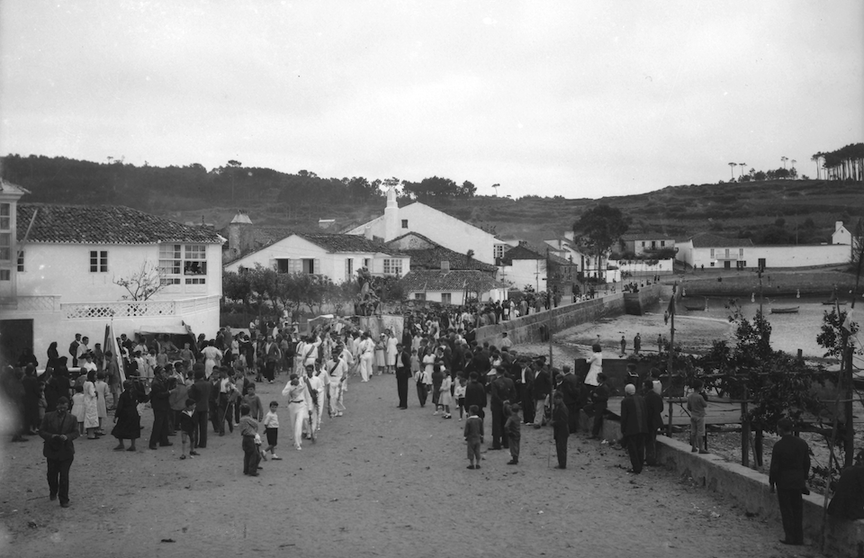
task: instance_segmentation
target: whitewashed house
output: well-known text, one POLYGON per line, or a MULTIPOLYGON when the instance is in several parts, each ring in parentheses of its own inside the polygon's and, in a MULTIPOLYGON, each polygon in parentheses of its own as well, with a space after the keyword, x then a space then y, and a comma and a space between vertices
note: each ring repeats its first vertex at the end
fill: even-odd
POLYGON ((726 238, 709 233, 701 233, 677 244, 678 250, 676 258, 696 268, 749 269, 794 268, 842 264, 849 261, 851 251, 849 245, 839 244, 793 245, 754 245, 750 239, 726 238))
POLYGON ((402 287, 408 300, 436 302, 444 304, 461 305, 465 304, 467 300, 476 299, 484 302, 490 300, 495 301, 507 299, 508 286, 504 283, 495 280, 491 274, 477 270, 414 270, 405 275, 400 281, 402 287))
POLYGON ((379 242, 360 236, 344 234, 312 233, 293 233, 270 244, 231 260, 224 265, 225 271, 237 272, 244 268, 253 268, 257 265, 272 268, 281 273, 301 273, 322 275, 328 277, 335 283, 341 283, 356 276, 356 272, 361 268, 367 268, 373 276, 393 275, 400 278, 410 271, 410 258, 379 242))
POLYGON ((469 250, 473 252, 472 257, 484 263, 495 264, 495 259, 509 248, 508 244, 485 231, 420 202, 415 202, 400 208, 397 203, 395 188, 391 187, 387 194, 387 202, 384 214, 364 224, 347 231, 347 234, 365 236, 370 239, 379 239, 385 243, 410 232, 419 233, 441 246, 462 254, 467 254, 469 250))
POLYGON ((31 346, 42 365, 49 345, 54 340, 63 356, 75 333, 90 336, 91 344, 102 341, 106 325, 113 323, 115 333, 130 335, 143 326, 190 327, 193 332, 214 336, 219 326, 219 306, 222 290, 221 245, 224 239, 210 229, 188 226, 122 206, 77 206, 17 203, 26 190, 3 182, 0 196, 0 344, 7 357, 17 357, 23 347, 31 346), (147 300, 129 300, 130 293, 114 281, 136 277, 145 270, 163 287, 147 300))

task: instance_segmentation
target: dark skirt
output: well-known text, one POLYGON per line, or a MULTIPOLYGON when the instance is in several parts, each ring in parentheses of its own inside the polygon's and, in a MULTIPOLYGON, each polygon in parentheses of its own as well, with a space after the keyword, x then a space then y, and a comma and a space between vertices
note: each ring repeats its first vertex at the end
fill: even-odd
POLYGON ((140 417, 137 411, 137 400, 127 391, 120 395, 115 413, 117 420, 116 424, 112 430, 111 435, 119 439, 127 439, 134 440, 140 438, 140 417))

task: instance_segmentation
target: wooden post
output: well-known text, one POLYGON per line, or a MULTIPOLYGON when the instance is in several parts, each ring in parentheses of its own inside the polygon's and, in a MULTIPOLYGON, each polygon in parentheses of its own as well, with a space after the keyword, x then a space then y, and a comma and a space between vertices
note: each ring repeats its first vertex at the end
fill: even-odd
POLYGON ((673 406, 674 404, 670 399, 669 404, 669 413, 667 429, 667 436, 671 438, 672 436, 672 426, 673 410, 673 406))
POLYGON ((750 421, 748 415, 748 391, 745 386, 744 395, 744 399, 741 404, 742 437, 741 441, 742 457, 742 466, 749 467, 750 426, 750 421))
POLYGON ((763 465, 763 431, 761 425, 757 425, 754 441, 754 456, 756 465, 760 467, 763 465))

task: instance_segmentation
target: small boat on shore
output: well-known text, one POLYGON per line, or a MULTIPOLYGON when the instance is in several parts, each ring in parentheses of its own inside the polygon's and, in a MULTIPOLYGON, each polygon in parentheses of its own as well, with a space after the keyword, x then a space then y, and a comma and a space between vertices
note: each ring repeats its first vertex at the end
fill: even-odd
POLYGON ((771 308, 771 314, 790 314, 799 312, 799 305, 794 307, 776 308, 771 308))
POLYGON ((703 305, 694 306, 690 305, 685 305, 685 308, 689 311, 702 311, 705 309, 703 305))
POLYGON ((822 304, 825 305, 833 305, 846 306, 846 301, 829 300, 827 301, 823 301, 822 304))

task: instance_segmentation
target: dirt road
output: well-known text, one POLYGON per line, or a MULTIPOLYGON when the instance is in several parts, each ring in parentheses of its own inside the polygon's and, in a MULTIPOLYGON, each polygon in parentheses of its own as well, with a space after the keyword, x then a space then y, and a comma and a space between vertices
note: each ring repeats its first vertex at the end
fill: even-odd
MULTIPOLYGON (((319 442, 293 450, 286 430, 287 414, 280 384, 258 386, 263 401, 280 400, 282 428, 279 453, 285 460, 265 462, 259 478, 243 476, 239 434, 212 437, 199 459, 179 461, 179 436, 173 447, 127 453, 111 451, 114 439, 78 440, 72 472, 71 507, 65 510, 49 500, 40 440, 3 445, 0 556, 190 556, 287 556, 310 557, 417 556, 503 556, 684 557, 819 556, 811 549, 796 550, 779 545, 780 525, 748 517, 730 502, 662 469, 647 469, 641 476, 628 476, 626 454, 595 442, 571 436, 569 470, 555 470, 550 428, 523 427, 522 458, 518 466, 509 466, 506 451, 485 451, 482 470, 467 471, 461 421, 433 416, 431 407, 420 408, 412 391, 408 410, 397 409, 394 376, 378 376, 365 386, 353 379, 346 397, 346 416, 324 422, 319 442)), ((148 436, 152 419, 148 410, 143 435, 148 436)))

